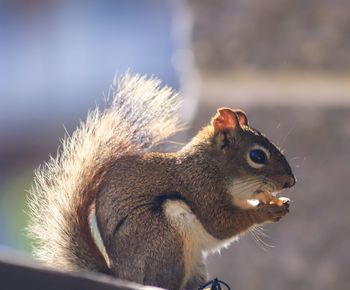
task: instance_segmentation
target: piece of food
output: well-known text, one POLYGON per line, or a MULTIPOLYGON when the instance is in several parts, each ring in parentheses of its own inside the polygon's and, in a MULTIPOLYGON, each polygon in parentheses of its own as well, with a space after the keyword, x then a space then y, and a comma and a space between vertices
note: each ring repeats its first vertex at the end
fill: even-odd
POLYGON ((275 196, 270 192, 261 192, 257 194, 254 198, 265 204, 275 204, 279 206, 282 206, 284 203, 289 201, 289 199, 287 198, 282 197, 280 198, 276 196, 275 196))

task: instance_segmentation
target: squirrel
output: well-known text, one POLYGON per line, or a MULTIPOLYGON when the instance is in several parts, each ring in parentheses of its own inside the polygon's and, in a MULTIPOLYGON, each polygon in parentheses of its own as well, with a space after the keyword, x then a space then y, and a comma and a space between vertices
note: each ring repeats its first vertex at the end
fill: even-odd
POLYGON ((104 110, 97 108, 89 113, 86 121, 81 123, 74 133, 63 140, 57 156, 38 169, 29 195, 30 222, 28 227, 31 237, 35 239, 33 255, 49 266, 66 271, 96 271, 129 281, 170 289, 197 289, 207 281, 205 258, 207 254, 226 246, 255 225, 278 221, 289 212, 289 203, 276 204, 272 193, 294 186, 296 181, 290 166, 281 151, 266 137, 248 124, 247 116, 243 111, 220 107, 208 126, 200 130, 194 138, 177 152, 153 152, 152 148, 183 128, 178 116, 179 102, 177 93, 168 87, 161 87, 159 80, 143 76, 126 74, 115 83, 112 99, 104 110), (91 229, 91 217, 94 212, 104 248, 100 251, 91 229), (263 201, 257 206, 251 205, 248 201, 255 198, 263 201))

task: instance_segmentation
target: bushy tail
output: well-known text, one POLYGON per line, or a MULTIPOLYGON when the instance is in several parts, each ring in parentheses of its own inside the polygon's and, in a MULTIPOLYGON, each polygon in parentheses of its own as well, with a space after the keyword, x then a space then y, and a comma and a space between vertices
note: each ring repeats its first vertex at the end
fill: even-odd
POLYGON ((104 272, 108 271, 107 263, 96 245, 90 229, 89 218, 102 177, 110 162, 119 156, 148 148, 158 143, 179 130, 179 121, 177 114, 179 104, 175 93, 168 87, 160 88, 160 81, 137 75, 133 76, 127 74, 113 85, 113 97, 106 109, 102 111, 98 108, 89 113, 86 122, 82 122, 76 131, 69 137, 64 140, 56 158, 52 158, 43 166, 37 170, 35 179, 29 195, 30 221, 28 228, 30 235, 35 241, 33 253, 38 259, 53 267, 68 271, 89 270, 104 272))

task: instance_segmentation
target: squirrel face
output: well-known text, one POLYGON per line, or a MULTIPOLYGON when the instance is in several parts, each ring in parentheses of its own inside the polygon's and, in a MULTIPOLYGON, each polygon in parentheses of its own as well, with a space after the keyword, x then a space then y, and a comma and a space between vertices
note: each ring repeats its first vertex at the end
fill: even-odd
POLYGON ((254 196, 264 192, 269 192, 269 193, 281 191, 282 189, 292 187, 296 181, 289 164, 279 148, 275 145, 266 137, 258 131, 249 126, 247 117, 243 111, 239 110, 233 110, 226 108, 221 108, 212 120, 212 128, 213 132, 212 139, 214 150, 219 157, 220 161, 220 167, 228 183, 229 190, 234 197, 241 200, 254 199, 254 196))

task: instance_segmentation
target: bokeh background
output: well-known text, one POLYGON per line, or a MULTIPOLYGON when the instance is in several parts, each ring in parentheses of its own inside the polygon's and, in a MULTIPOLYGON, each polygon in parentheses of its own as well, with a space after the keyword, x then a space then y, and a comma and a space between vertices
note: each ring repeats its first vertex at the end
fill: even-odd
POLYGON ((250 233, 244 236, 236 243, 209 258, 210 277, 218 277, 231 285, 233 289, 350 289, 350 204, 349 200, 350 154, 350 2, 345 0, 264 0, 176 0, 170 1, 156 0, 100 1, 0 0, 0 252, 12 253, 18 251, 30 256, 30 241, 25 237, 24 230, 27 220, 25 213, 25 197, 32 181, 34 169, 51 155, 55 155, 60 138, 74 129, 80 120, 85 118, 88 109, 103 103, 103 95, 107 94, 114 75, 127 71, 159 76, 163 82, 181 91, 185 102, 181 113, 190 128, 181 138, 186 141, 209 120, 219 106, 239 107, 246 111, 251 124, 269 136, 284 149, 298 179, 298 185, 287 193, 292 200, 291 213, 279 223, 265 226, 266 237, 259 243, 250 233))

